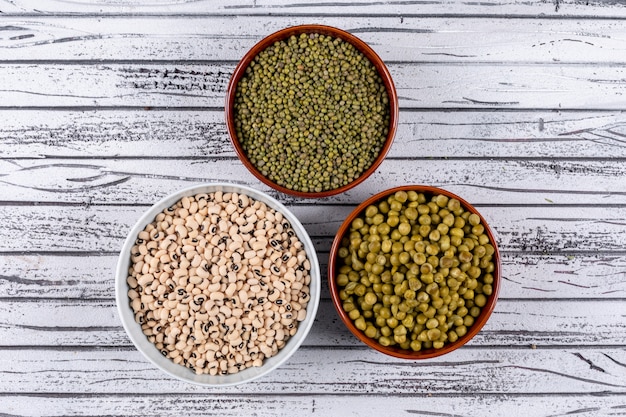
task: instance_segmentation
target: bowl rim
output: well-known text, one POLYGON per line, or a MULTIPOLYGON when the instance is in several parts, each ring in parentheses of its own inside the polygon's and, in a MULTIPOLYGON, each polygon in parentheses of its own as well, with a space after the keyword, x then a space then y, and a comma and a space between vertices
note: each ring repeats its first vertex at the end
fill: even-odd
POLYGON ((243 57, 237 65, 228 83, 225 101, 225 116, 228 135, 238 157, 243 164, 254 176, 265 184, 283 193, 299 197, 310 198, 322 198, 342 193, 358 185, 374 173, 387 156, 395 137, 398 125, 399 109, 397 92, 391 74, 383 61, 369 45, 351 33, 332 26, 316 24, 302 24, 288 27, 277 31, 267 36, 254 45, 243 57), (390 115, 389 130, 382 149, 368 169, 352 182, 337 188, 320 192, 303 192, 290 189, 273 182, 263 175, 250 161, 237 138, 234 122, 234 105, 237 86, 250 63, 259 53, 276 42, 293 35, 313 32, 337 37, 352 44, 375 66, 384 84, 388 95, 390 115))
POLYGON ((129 231, 120 251, 115 272, 115 290, 117 311, 126 333, 140 353, 162 371, 179 380, 197 385, 208 387, 222 387, 238 385, 261 378, 285 363, 300 347, 312 328, 317 312, 321 296, 321 272, 316 250, 307 231, 296 216, 278 200, 260 191, 243 184, 220 182, 198 184, 181 189, 162 198, 146 210, 142 214, 129 231), (275 356, 265 359, 262 366, 247 368, 235 374, 211 376, 207 374, 197 375, 190 369, 174 363, 171 359, 162 356, 154 344, 149 341, 134 318, 135 314, 130 306, 127 293, 129 288, 126 281, 130 264, 130 253, 139 232, 164 209, 171 206, 185 196, 190 196, 202 193, 209 193, 217 191, 244 193, 255 200, 264 202, 270 207, 281 212, 295 230, 307 253, 311 266, 310 298, 306 308, 307 316, 298 326, 297 332, 275 356))
POLYGON ((471 340, 484 327, 494 310, 498 299, 501 283, 501 257, 493 231, 481 213, 471 204, 454 193, 438 187, 414 184, 395 187, 382 191, 370 197, 357 206, 342 223, 332 243, 328 261, 328 284, 333 304, 342 321, 354 336, 370 347, 384 354, 401 359, 419 360, 437 357, 453 351, 461 347, 471 340), (482 307, 481 312, 472 326, 468 328, 468 332, 456 341, 445 345, 440 349, 426 349, 415 352, 392 346, 386 347, 380 344, 374 339, 367 337, 361 330, 357 329, 347 313, 343 310, 341 301, 338 296, 338 287, 334 278, 338 263, 337 254, 343 237, 347 232, 353 220, 368 206, 381 200, 398 191, 409 191, 411 190, 422 193, 441 194, 459 200, 463 208, 479 216, 494 249, 495 270, 493 274, 494 278, 492 295, 488 297, 486 305, 482 307))

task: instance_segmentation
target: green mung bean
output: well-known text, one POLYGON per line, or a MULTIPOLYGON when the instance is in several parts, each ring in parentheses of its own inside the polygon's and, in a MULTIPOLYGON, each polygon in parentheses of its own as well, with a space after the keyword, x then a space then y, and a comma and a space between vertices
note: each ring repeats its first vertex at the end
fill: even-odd
POLYGON ((390 112, 389 101, 385 86, 374 65, 350 43, 341 39, 317 33, 309 33, 291 36, 275 43, 259 53, 249 65, 237 86, 234 103, 235 130, 241 146, 252 164, 268 179, 286 188, 301 192, 321 192, 335 189, 351 183, 370 167, 382 150, 389 131, 390 112))

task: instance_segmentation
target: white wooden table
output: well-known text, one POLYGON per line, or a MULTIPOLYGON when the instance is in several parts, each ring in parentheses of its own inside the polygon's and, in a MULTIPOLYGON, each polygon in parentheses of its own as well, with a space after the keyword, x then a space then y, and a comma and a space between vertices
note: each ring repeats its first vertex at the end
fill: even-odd
POLYGON ((626 4, 622 1, 561 1, 486 0, 481 2, 425 1, 314 2, 306 0, 244 0, 226 3, 206 0, 0 0, 0 416, 62 415, 381 416, 626 416, 626 4), (169 378, 144 359, 127 338, 117 314, 114 298, 114 268, 124 237, 141 213, 160 197, 192 184, 222 180, 241 182, 269 192, 237 159, 226 134, 223 111, 225 88, 236 63, 252 45, 271 32, 300 23, 322 23, 346 29, 369 43, 388 64, 401 99, 399 129, 389 157, 372 177, 349 193, 315 202, 272 193, 292 208, 314 239, 324 271, 331 240, 343 218, 367 196, 399 184, 414 183, 442 186, 474 203, 496 230, 503 256, 504 282, 495 312, 483 331, 465 348, 436 359, 419 362, 397 360, 367 349, 344 328, 331 304, 326 285, 313 331, 291 361, 260 381, 228 389, 206 389, 169 378))

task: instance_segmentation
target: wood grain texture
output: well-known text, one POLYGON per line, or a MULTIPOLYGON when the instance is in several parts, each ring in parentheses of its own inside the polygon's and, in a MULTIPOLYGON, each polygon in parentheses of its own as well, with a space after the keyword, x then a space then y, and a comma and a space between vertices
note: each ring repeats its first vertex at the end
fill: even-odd
MULTIPOLYGON (((588 298, 601 299, 626 298, 626 256, 618 253, 589 253, 545 255, 513 252, 502 253, 503 282, 499 297, 506 299, 583 299, 588 298)), ((0 255, 0 265, 4 265, 0 278, 0 294, 6 298, 50 299, 79 298, 84 300, 95 299, 111 299, 115 296, 112 278, 118 259, 115 254, 104 253, 96 255, 78 252, 73 254, 17 255, 0 255)), ((326 275, 328 252, 321 248, 318 256, 322 272, 326 275)), ((322 297, 327 299, 329 295, 326 278, 322 283, 322 297)))
MULTIPOLYGON (((622 251, 626 243, 626 207, 572 207, 566 211, 559 207, 533 207, 483 206, 479 209, 494 230, 499 248, 505 251, 520 251, 549 254, 574 254, 578 252, 622 251)), ((144 207, 117 206, 37 206, 20 206, 19 211, 12 206, 0 206, 0 213, 6 225, 0 231, 0 252, 33 252, 96 251, 118 252, 128 232, 143 212, 144 207)), ((318 251, 328 251, 334 235, 353 207, 347 206, 326 206, 323 210, 326 221, 320 221, 320 208, 313 205, 292 206, 293 212, 303 224, 311 236, 318 251)))
POLYGON ((51 416, 87 416, 170 415, 239 417, 245 415, 265 417, 304 415, 334 415, 339 409, 344 410, 341 416, 351 417, 371 415, 392 415, 402 417, 469 417, 475 415, 476 410, 485 410, 485 416, 517 415, 510 410, 523 410, 524 417, 546 417, 574 415, 578 417, 611 417, 623 415, 626 403, 622 395, 606 393, 571 393, 557 397, 530 394, 517 396, 513 394, 475 394, 471 392, 450 397, 433 394, 381 395, 369 394, 365 396, 350 394, 301 395, 267 394, 261 398, 251 395, 236 395, 195 392, 191 394, 138 394, 126 395, 104 394, 84 395, 40 394, 34 395, 16 394, 3 397, 0 412, 7 416, 26 417, 37 416, 41 413, 51 416))
MULTIPOLYGON (((603 300, 567 299, 561 300, 555 299, 548 302, 541 300, 500 300, 485 327, 469 342, 468 346, 484 346, 515 347, 536 345, 541 346, 621 346, 626 336, 626 304, 623 299, 603 300)), ((36 300, 5 300, 0 305, 0 346, 65 346, 69 347, 132 346, 119 320, 115 300, 101 300, 36 300)), ((321 299, 313 328, 305 341, 306 346, 364 346, 344 326, 329 299, 321 299)), ((113 286, 113 275, 110 282, 113 286)))
MULTIPOLYGON (((42 110, 21 110, 0 110, 2 146, 1 158, 110 158, 118 156, 142 158, 175 157, 183 158, 236 157, 227 134, 223 111, 209 110, 42 110)), ((457 111, 404 111, 401 115, 395 139, 388 158, 489 158, 518 157, 522 155, 527 158, 600 158, 613 159, 626 157, 626 114, 622 111, 609 112, 531 111, 496 112, 488 110, 457 111)))
POLYGON ((69 2, 61 0, 47 0, 44 5, 36 0, 1 0, 0 9, 4 14, 82 14, 92 13, 131 14, 222 14, 251 14, 255 15, 274 14, 288 14, 292 15, 305 14, 324 15, 328 14, 349 15, 373 14, 378 15, 423 15, 462 16, 473 17, 477 15, 502 16, 510 16, 519 15, 529 17, 544 15, 559 17, 574 17, 625 16, 626 12, 619 1, 607 1, 603 0, 587 1, 578 0, 529 2, 522 0, 507 0, 472 2, 458 2, 454 0, 424 1, 404 1, 398 0, 382 2, 374 0, 359 1, 356 5, 350 2, 324 2, 318 3, 307 0, 252 0, 224 3, 207 0, 159 0, 146 3, 138 0, 123 0, 119 1, 101 0, 97 1, 81 0, 69 2))
MULTIPOLYGON (((506 204, 511 205, 613 205, 626 203, 626 167, 620 159, 602 158, 561 159, 555 158, 433 158, 423 157, 411 159, 390 157, 384 161, 374 174, 352 190, 322 201, 323 205, 338 204, 354 206, 374 194, 395 186, 410 184, 422 184, 446 188, 476 205, 506 204)), ((0 199, 5 202, 52 203, 66 203, 90 205, 107 204, 133 204, 152 205, 160 198, 195 184, 213 182, 240 182, 270 193, 280 200, 292 204, 315 204, 309 199, 299 199, 280 194, 260 182, 235 157, 165 158, 138 159, 130 157, 118 159, 73 159, 69 158, 0 160, 0 199)))
POLYGON ((204 0, 0 0, 0 243, 0 416, 134 415, 307 416, 567 416, 596 417, 626 415, 626 97, 626 6, 622 0, 596 0, 376 1, 245 0, 233 3, 204 0), (225 389, 207 389, 170 379, 141 356, 122 329, 113 292, 117 254, 136 219, 157 199, 188 185, 221 180, 240 182, 271 193, 293 210, 312 236, 323 269, 322 299, 313 329, 295 357, 259 382, 225 389), (485 328, 465 347, 444 357, 418 362, 398 360, 367 349, 342 325, 329 298, 325 272, 332 235, 354 206, 375 192, 405 183, 439 185, 473 202, 495 230, 503 257, 503 283, 497 307, 485 328), (399 130, 388 158, 371 178, 346 194, 321 200, 299 199, 278 194, 261 185, 236 158, 226 133, 223 112, 225 89, 236 62, 258 40, 279 28, 302 23, 322 23, 344 28, 371 44, 388 65, 402 99, 399 130))
MULTIPOLYGON (((315 18, 315 23, 333 26, 349 31, 371 45, 385 62, 412 61, 451 63, 460 62, 488 62, 496 64, 506 62, 615 64, 623 61, 626 54, 626 30, 623 20, 565 20, 485 17, 480 19, 455 18, 403 17, 383 16, 335 17, 331 16, 315 18)), ((257 42, 269 34, 289 26, 312 23, 309 16, 265 16, 233 15, 213 17, 165 17, 136 19, 125 17, 90 17, 5 19, 3 23, 0 44, 3 60, 47 61, 52 60, 77 61, 104 60, 108 61, 127 60, 197 60, 237 61, 257 42)))
POLYGON ((369 392, 379 395, 525 394, 548 393, 553 394, 566 393, 625 394, 626 354, 622 349, 597 349, 592 351, 574 348, 556 349, 477 349, 463 348, 441 358, 416 362, 391 358, 369 349, 345 349, 329 348, 299 349, 284 366, 252 383, 234 387, 210 389, 183 383, 165 375, 134 350, 50 350, 28 349, 3 351, 0 363, 0 386, 5 394, 18 394, 25 390, 39 394, 59 393, 110 394, 122 392, 126 394, 229 394, 284 395, 355 394, 366 397, 369 392))
MULTIPOLYGON (((582 109, 623 110, 626 103, 624 88, 626 84, 626 69, 622 66, 597 65, 593 67, 539 64, 500 65, 482 64, 469 65, 455 64, 415 63, 388 64, 403 109, 419 108, 452 109, 462 108, 559 109, 582 109)), ((217 64, 211 62, 203 65, 190 63, 172 64, 64 64, 44 63, 38 65, 13 63, 0 63, 0 71, 13 83, 0 87, 0 97, 14 106, 126 106, 149 107, 223 107, 226 88, 235 64, 217 64)))

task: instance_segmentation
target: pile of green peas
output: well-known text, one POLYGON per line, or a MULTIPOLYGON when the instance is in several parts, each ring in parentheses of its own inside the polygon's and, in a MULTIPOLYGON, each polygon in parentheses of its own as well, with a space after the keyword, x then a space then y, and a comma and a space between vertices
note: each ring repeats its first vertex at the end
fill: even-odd
POLYGON ((413 191, 398 191, 377 203, 367 206, 363 213, 354 219, 338 250, 339 266, 335 278, 343 308, 353 322, 355 327, 383 346, 396 346, 406 350, 440 349, 464 336, 480 314, 493 290, 495 264, 493 259, 495 251, 479 215, 466 211, 458 200, 442 194, 430 195, 413 191))
POLYGON ((354 181, 373 164, 383 148, 389 132, 390 116, 389 98, 384 84, 376 68, 369 59, 350 43, 341 39, 318 33, 302 33, 274 43, 256 56, 237 85, 234 102, 234 120, 237 137, 249 161, 263 176, 285 188, 306 193, 327 191, 339 188, 354 181))

